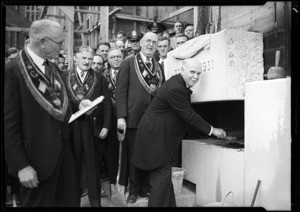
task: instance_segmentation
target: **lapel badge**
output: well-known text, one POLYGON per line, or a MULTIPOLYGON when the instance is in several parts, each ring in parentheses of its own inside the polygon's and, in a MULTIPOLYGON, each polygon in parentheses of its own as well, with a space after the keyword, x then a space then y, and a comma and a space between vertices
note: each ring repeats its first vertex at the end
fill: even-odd
POLYGON ((154 84, 150 84, 150 88, 154 90, 155 88, 156 90, 156 85, 154 84))
POLYGON ((38 74, 33 70, 29 72, 32 77, 34 78, 38 77, 38 74))
POLYGON ((60 90, 61 89, 61 85, 56 79, 54 83, 56 87, 60 90))
POLYGON ((40 81, 38 89, 44 94, 46 90, 47 86, 46 85, 43 81, 40 81))
POLYGON ((31 70, 33 68, 30 64, 25 67, 29 70, 31 70))
POLYGON ((83 97, 83 95, 81 94, 77 94, 77 97, 80 101, 83 97))
POLYGON ((72 86, 73 90, 76 90, 77 86, 78 87, 76 83, 75 83, 73 87, 72 86))
POLYGON ((147 71, 143 71, 143 75, 142 73, 143 77, 146 77, 148 75, 147 71))
POLYGON ((60 106, 61 104, 61 100, 60 99, 56 97, 53 101, 53 102, 56 106, 60 106))

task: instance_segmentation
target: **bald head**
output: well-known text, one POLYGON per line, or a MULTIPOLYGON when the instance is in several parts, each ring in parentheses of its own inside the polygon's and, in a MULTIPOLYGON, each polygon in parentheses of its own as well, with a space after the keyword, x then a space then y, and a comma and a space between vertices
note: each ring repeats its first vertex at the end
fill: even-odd
POLYGON ((198 81, 200 77, 200 75, 202 71, 201 64, 197 59, 193 58, 189 58, 184 60, 181 69, 181 74, 185 82, 188 87, 193 87, 198 81))
POLYGON ((43 36, 48 36, 52 34, 53 34, 53 29, 56 31, 61 31, 62 33, 62 28, 60 24, 57 22, 46 19, 41 19, 43 20, 37 20, 32 23, 29 33, 30 38, 36 39, 43 36))
POLYGON ((123 53, 125 49, 125 45, 123 41, 121 40, 117 40, 116 43, 117 48, 123 52, 121 53, 123 53))
POLYGON ((110 49, 112 50, 114 49, 118 49, 118 48, 115 42, 111 42, 109 43, 111 47, 110 49))
POLYGON ((30 38, 30 42, 28 45, 31 50, 41 57, 50 59, 56 57, 59 53, 61 47, 64 41, 64 37, 63 30, 60 24, 57 22, 45 19, 41 19, 43 20, 38 20, 33 22, 30 29, 29 34, 30 38))

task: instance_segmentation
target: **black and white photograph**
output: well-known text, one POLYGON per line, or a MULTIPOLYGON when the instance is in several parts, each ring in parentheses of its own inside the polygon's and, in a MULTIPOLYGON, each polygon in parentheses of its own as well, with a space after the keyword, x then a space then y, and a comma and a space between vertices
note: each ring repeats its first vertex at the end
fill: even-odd
POLYGON ((153 5, 129 5, 113 2, 108 5, 80 1, 55 4, 1 1, 1 59, 6 62, 1 63, 2 110, 1 179, 2 209, 23 208, 53 208, 136 207, 167 207, 216 209, 235 208, 274 211, 300 211, 299 166, 297 160, 299 129, 299 94, 297 78, 299 55, 297 48, 300 39, 299 28, 300 3, 292 1, 261 1, 250 3, 195 2, 177 5, 163 5, 163 1, 153 5))

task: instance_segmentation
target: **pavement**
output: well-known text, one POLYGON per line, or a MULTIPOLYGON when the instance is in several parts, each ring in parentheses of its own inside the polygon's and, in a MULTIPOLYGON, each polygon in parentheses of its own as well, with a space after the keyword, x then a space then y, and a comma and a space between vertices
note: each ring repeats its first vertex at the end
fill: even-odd
MULTIPOLYGON (((177 207, 195 207, 195 186, 194 186, 189 183, 185 181, 184 180, 183 185, 181 191, 179 194, 175 193, 175 195, 177 207)), ((101 206, 104 207, 148 207, 148 198, 143 197, 143 198, 138 196, 138 198, 136 202, 132 204, 128 202, 126 206, 121 206, 109 200, 108 197, 102 197, 101 200, 101 206)), ((82 197, 80 207, 91 207, 88 198, 88 196, 82 197)), ((125 192, 125 197, 127 200, 128 195, 128 191, 126 194, 125 192)))

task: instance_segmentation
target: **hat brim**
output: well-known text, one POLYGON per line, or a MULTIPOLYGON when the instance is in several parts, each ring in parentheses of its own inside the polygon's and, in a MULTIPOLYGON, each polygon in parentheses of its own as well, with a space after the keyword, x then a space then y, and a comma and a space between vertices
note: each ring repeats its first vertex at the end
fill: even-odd
POLYGON ((142 39, 142 37, 135 37, 133 38, 131 37, 127 39, 130 41, 138 41, 142 39))

